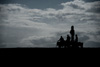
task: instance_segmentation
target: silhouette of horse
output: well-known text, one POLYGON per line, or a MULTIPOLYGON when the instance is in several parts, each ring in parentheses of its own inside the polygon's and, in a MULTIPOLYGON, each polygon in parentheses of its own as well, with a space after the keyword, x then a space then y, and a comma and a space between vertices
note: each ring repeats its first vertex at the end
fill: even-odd
POLYGON ((77 46, 80 48, 83 48, 83 43, 79 42, 78 42, 77 46))
POLYGON ((57 44, 58 47, 61 48, 65 46, 65 41, 62 42, 58 41, 57 44))
POLYGON ((83 48, 83 43, 80 42, 76 43, 75 42, 71 43, 66 43, 66 41, 61 42, 59 41, 58 40, 57 45, 59 48, 65 47, 63 48, 83 48))

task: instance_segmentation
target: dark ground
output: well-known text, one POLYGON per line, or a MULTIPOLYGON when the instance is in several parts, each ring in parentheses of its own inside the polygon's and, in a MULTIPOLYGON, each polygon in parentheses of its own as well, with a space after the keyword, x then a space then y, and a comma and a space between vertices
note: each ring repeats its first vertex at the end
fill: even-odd
MULTIPOLYGON (((46 54, 47 55, 58 54, 62 54, 60 55, 64 54, 68 54, 72 53, 70 54, 79 53, 88 53, 86 54, 94 52, 96 50, 90 50, 93 49, 93 48, 90 48, 89 52, 88 50, 83 50, 79 49, 81 50, 75 49, 76 50, 72 49, 71 50, 69 49, 55 50, 41 50, 42 49, 49 49, 45 47, 46 48, 42 47, 44 48, 40 48, 36 47, 37 48, 0 48, 0 56, 13 56, 11 55, 17 56, 15 55, 19 56, 24 55, 24 56, 29 55, 38 56, 36 55, 41 56, 46 54), (37 51, 37 49, 38 49, 38 50, 37 51), (39 50, 39 49, 40 49, 40 50, 39 50)), ((53 48, 48 48, 51 49, 58 49, 55 47, 51 47, 53 48)), ((85 49, 89 49, 87 48, 82 48, 85 49)), ((96 52, 99 51, 98 49, 96 52)), ((94 49, 95 49, 96 48, 94 48, 94 49)))

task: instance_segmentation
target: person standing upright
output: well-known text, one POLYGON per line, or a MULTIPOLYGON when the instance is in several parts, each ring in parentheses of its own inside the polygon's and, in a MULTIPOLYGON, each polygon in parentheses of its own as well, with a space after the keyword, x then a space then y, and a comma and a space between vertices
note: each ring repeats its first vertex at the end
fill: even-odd
POLYGON ((71 41, 73 42, 74 41, 74 37, 75 33, 74 26, 71 26, 70 35, 71 33, 71 41))

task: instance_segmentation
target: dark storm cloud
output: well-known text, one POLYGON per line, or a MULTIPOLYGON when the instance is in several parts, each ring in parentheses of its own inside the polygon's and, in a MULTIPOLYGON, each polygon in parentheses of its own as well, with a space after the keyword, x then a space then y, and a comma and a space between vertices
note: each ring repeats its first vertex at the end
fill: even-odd
POLYGON ((2 33, 4 28, 3 26, 0 26, 0 48, 5 48, 7 46, 3 44, 4 42, 3 41, 3 37, 2 33))
POLYGON ((100 1, 100 0, 82 0, 86 2, 91 2, 100 1))
POLYGON ((83 42, 83 43, 90 39, 89 36, 83 35, 85 36, 79 37, 79 41, 83 42))
POLYGON ((94 3, 91 7, 91 8, 87 10, 88 12, 99 13, 100 13, 100 1, 96 1, 98 2, 94 2, 94 3))
POLYGON ((100 31, 99 31, 95 33, 97 34, 95 35, 100 35, 100 31))
POLYGON ((86 16, 86 18, 83 18, 82 21, 96 21, 92 24, 96 24, 97 26, 96 22, 97 24, 100 20, 98 16, 96 15, 89 15, 91 16, 86 16))
POLYGON ((76 4, 71 3, 71 4, 68 5, 72 7, 75 9, 80 9, 84 10, 85 9, 81 7, 76 4))
POLYGON ((56 44, 57 40, 56 39, 58 38, 52 37, 43 37, 45 38, 41 38, 37 40, 31 40, 31 42, 32 44, 37 46, 40 47, 56 47, 56 44))
POLYGON ((88 41, 85 46, 91 47, 94 48, 100 48, 100 42, 88 41))
POLYGON ((35 8, 42 9, 49 8, 53 8, 58 9, 62 7, 58 5, 63 2, 71 1, 73 0, 51 0, 53 1, 49 0, 0 0, 0 4, 17 4, 15 3, 20 4, 26 5, 30 8, 35 8))
MULTIPOLYGON (((100 13, 100 7, 96 7, 98 6, 92 8, 88 10, 87 11, 87 12, 98 13, 100 13)), ((99 6, 100 6, 100 5, 99 4, 99 6)))
MULTIPOLYGON (((24 38, 28 38, 29 36, 38 35, 38 33, 40 33, 40 32, 38 32, 38 29, 35 29, 35 28, 20 28, 20 27, 19 28, 16 28, 16 27, 9 27, 9 26, 7 27, 7 26, 4 26, 4 27, 0 28, 0 32, 2 32, 2 33, 0 33, 0 45, 1 47, 0 48, 2 48, 2 47, 8 47, 8 48, 10 47, 11 48, 11 47, 28 47, 28 46, 32 46, 33 45, 25 44, 25 43, 23 44, 23 43, 21 43, 22 39, 24 39, 24 38), (34 32, 35 31, 35 32, 34 32)), ((1 27, 1 26, 0 26, 1 27)))
POLYGON ((3 44, 4 42, 3 43, 3 38, 1 34, 0 35, 0 48, 5 48, 7 46, 3 44))

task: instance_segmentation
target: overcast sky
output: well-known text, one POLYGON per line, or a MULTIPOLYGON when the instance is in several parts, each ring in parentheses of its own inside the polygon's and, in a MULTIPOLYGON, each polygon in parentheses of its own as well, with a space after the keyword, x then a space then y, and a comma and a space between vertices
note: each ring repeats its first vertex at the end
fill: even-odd
POLYGON ((48 0, 0 0, 0 48, 25 47, 56 47, 56 41, 62 36, 66 39, 68 33, 69 35, 70 28, 73 24, 75 27, 75 31, 77 35, 78 33, 79 39, 79 41, 84 42, 84 47, 100 47, 100 9, 100 0, 52 0, 54 1, 48 0))

